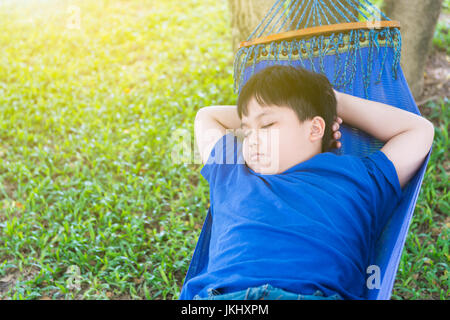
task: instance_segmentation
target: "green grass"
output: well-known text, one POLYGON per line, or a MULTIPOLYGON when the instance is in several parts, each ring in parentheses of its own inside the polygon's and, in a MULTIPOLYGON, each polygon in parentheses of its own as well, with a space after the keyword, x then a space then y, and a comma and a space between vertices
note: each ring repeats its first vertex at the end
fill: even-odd
POLYGON ((437 24, 433 40, 433 45, 437 48, 441 50, 445 50, 449 56, 450 54, 450 37, 449 28, 448 24, 440 20, 437 24))
MULTIPOLYGON (((0 299, 177 299, 209 204, 209 186, 199 173, 201 164, 173 164, 170 155, 176 142, 171 136, 176 129, 183 128, 193 133, 193 121, 198 108, 209 105, 234 104, 236 100, 233 90, 233 57, 231 51, 231 34, 228 9, 225 1, 204 0, 74 1, 70 2, 55 1, 22 1, 0 5, 0 143, 0 299)), ((419 199, 400 267, 393 298, 445 299, 448 295, 448 245, 449 215, 447 186, 448 176, 448 100, 426 106, 437 126, 433 154, 419 199)))
POLYGON ((194 248, 209 199, 207 183, 199 180, 199 164, 173 164, 170 157, 174 142, 171 136, 174 129, 183 128, 193 132, 193 120, 198 108, 210 104, 233 104, 231 38, 226 4, 215 1, 139 1, 73 1, 80 9, 80 29, 67 28, 69 19, 76 19, 68 7, 57 1, 24 6, 3 6, 0 12, 0 112, 0 280, 13 276, 14 286, 0 288, 3 298, 31 299, 43 297, 97 299, 126 297, 136 299, 169 299, 177 297, 194 248), (66 290, 72 265, 80 269, 80 290, 66 290))
POLYGON ((445 17, 438 22, 435 31, 433 40, 433 44, 435 48, 446 51, 447 55, 450 55, 450 40, 449 27, 450 5, 450 0, 444 0, 441 14, 445 17))
POLYGON ((422 111, 435 125, 435 136, 433 149, 416 206, 403 253, 392 295, 392 299, 449 299, 449 267, 450 257, 449 253, 450 233, 450 199, 448 191, 448 185, 450 165, 448 152, 450 148, 448 132, 450 117, 450 101, 442 99, 439 103, 431 102, 426 105, 422 111))

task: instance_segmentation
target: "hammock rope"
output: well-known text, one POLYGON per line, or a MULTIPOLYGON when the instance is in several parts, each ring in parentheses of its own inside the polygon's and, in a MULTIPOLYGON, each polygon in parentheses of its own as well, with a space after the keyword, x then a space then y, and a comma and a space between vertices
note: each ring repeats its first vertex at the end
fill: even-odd
POLYGON ((365 99, 369 88, 372 71, 373 56, 384 50, 382 65, 375 83, 379 83, 384 69, 388 46, 394 49, 394 57, 392 65, 392 77, 396 80, 401 54, 401 35, 398 27, 390 26, 380 26, 380 18, 384 21, 392 21, 375 6, 367 0, 336 0, 332 1, 318 0, 277 0, 246 41, 242 42, 235 59, 234 66, 234 92, 239 93, 242 87, 246 68, 250 66, 253 74, 258 63, 262 61, 269 61, 272 65, 284 60, 291 64, 298 61, 303 67, 305 61, 309 61, 313 71, 325 74, 324 60, 327 55, 335 55, 335 67, 334 78, 329 80, 336 88, 345 91, 346 86, 351 90, 355 81, 361 79, 355 79, 358 61, 357 57, 361 57, 361 49, 369 48, 367 66, 361 65, 363 76, 361 80, 365 90, 365 99), (312 35, 275 41, 263 40, 263 43, 251 43, 275 35, 280 35, 294 31, 324 26, 337 26, 343 23, 353 24, 362 22, 367 23, 360 28, 341 31, 333 29, 325 34, 312 35), (312 63, 313 59, 318 57, 318 68, 312 63), (293 24, 300 16, 294 29, 293 24))
MULTIPOLYGON (((276 64, 286 64, 298 66, 325 74, 335 88, 352 95, 384 103, 420 115, 419 111, 400 66, 401 48, 401 36, 398 23, 389 19, 375 6, 366 0, 277 0, 261 22, 246 41, 242 42, 234 63, 234 88, 239 90, 255 71, 276 64), (273 30, 277 30, 275 35, 271 34, 273 30)), ((376 288, 365 288, 363 299, 389 299, 391 294, 411 219, 430 156, 431 150, 422 166, 411 180, 402 190, 402 199, 386 223, 376 231, 378 235, 369 264, 378 266, 381 273, 381 285, 376 288)), ((365 156, 381 148, 385 144, 362 131, 343 123, 340 129, 342 148, 333 151, 339 154, 350 154, 356 156, 365 156)), ((212 209, 210 205, 188 272, 185 278, 185 283, 208 268, 209 258, 209 248, 212 226, 212 209)))

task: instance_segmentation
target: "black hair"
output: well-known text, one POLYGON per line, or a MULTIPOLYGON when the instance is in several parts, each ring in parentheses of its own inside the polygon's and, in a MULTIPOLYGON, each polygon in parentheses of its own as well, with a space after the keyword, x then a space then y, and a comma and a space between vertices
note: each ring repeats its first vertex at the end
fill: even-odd
POLYGON ((325 130, 322 142, 322 152, 328 152, 333 133, 331 128, 336 116, 336 97, 331 84, 327 77, 321 74, 310 71, 301 67, 296 67, 285 65, 275 65, 266 68, 253 75, 245 84, 240 91, 237 104, 237 110, 240 119, 248 114, 248 104, 253 96, 262 107, 271 105, 288 107, 295 111, 300 122, 301 123, 314 117, 319 116, 323 118, 325 122, 325 130))

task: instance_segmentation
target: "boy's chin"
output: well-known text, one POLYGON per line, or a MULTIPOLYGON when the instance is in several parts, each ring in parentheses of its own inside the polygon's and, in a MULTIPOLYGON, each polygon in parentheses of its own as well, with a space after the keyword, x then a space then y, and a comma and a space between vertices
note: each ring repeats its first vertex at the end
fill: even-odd
POLYGON ((277 166, 271 165, 271 163, 265 164, 266 163, 259 164, 261 163, 254 163, 246 161, 247 166, 255 172, 261 174, 271 175, 272 174, 278 174, 279 172, 279 167, 277 166))

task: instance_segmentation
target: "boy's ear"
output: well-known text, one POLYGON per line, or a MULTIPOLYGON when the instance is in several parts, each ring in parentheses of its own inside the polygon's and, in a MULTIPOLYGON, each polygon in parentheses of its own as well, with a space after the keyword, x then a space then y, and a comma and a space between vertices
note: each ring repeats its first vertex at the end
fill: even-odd
POLYGON ((310 138, 311 142, 314 142, 323 138, 325 129, 325 122, 323 118, 318 116, 315 116, 311 121, 311 127, 310 138))

